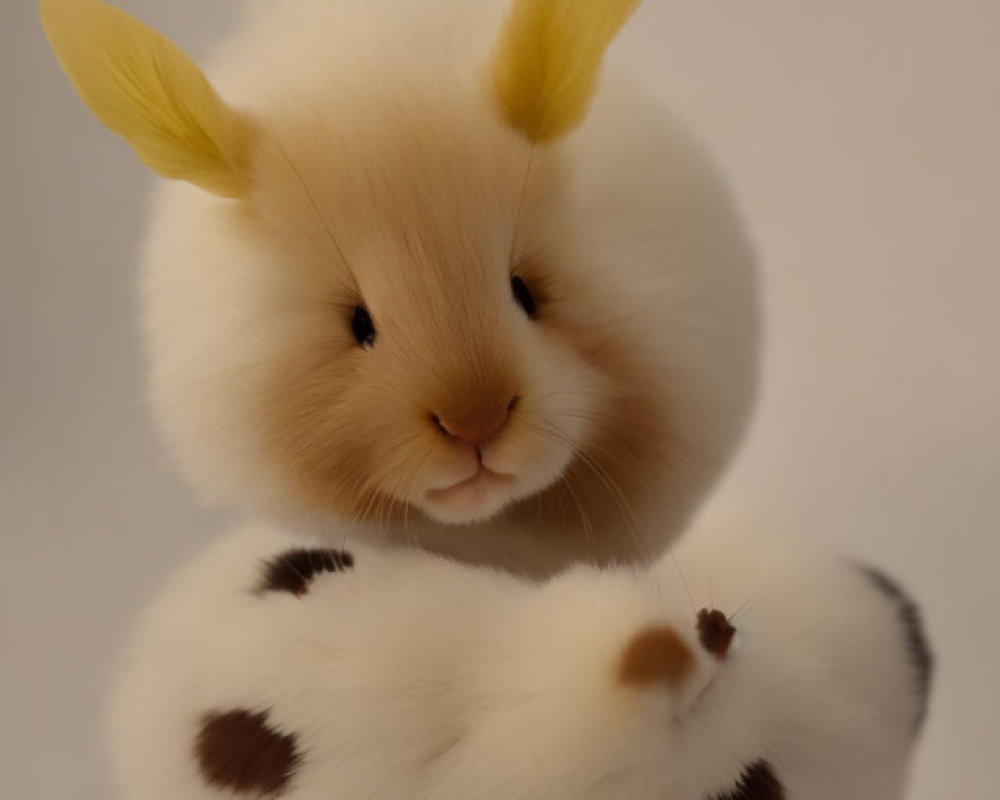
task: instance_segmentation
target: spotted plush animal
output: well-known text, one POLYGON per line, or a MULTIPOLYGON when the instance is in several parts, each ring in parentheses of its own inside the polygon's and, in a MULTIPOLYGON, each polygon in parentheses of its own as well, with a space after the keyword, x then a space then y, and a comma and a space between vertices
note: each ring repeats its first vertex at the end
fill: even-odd
POLYGON ((893 582, 878 571, 784 542, 769 545, 708 530, 693 533, 674 553, 647 570, 576 567, 542 583, 460 564, 420 551, 388 551, 350 543, 346 549, 318 549, 257 526, 221 541, 176 577, 145 620, 115 694, 112 744, 125 800, 221 800, 225 798, 467 800, 885 800, 903 797, 909 757, 925 712, 932 663, 916 608, 893 582))

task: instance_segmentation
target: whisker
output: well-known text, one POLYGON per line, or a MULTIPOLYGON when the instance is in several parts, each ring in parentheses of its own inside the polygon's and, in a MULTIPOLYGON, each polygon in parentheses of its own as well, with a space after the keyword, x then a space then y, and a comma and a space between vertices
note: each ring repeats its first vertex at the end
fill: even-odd
POLYGON ((691 591, 686 579, 675 551, 670 552, 671 559, 689 601, 693 617, 697 613, 696 608, 691 591))
POLYGON ((636 517, 619 485, 598 462, 564 432, 552 423, 542 426, 532 426, 539 432, 549 435, 565 444, 582 464, 586 466, 610 494, 638 548, 638 553, 648 557, 647 547, 641 535, 636 517))
POLYGON ((508 261, 510 270, 514 269, 514 256, 520 229, 524 203, 527 192, 530 172, 532 167, 535 155, 535 145, 531 144, 526 165, 517 207, 513 232, 512 234, 510 251, 508 261))
MULTIPOLYGON (((280 152, 300 184, 310 205, 313 209, 327 236, 334 247, 347 271, 354 277, 351 265, 332 230, 326 217, 322 212, 305 178, 279 139, 278 144, 280 152)), ((351 287, 338 279, 334 278, 340 287, 353 294, 358 294, 357 286, 351 287)))
POLYGON ((578 508, 584 530, 586 540, 590 546, 593 555, 596 560, 598 555, 597 540, 592 525, 583 505, 574 489, 568 476, 564 475, 560 479, 561 483, 566 487, 578 508))
POLYGON ((751 608, 753 603, 757 601, 766 587, 770 583, 771 579, 769 578, 746 600, 729 615, 730 622, 734 621, 743 613, 751 608))

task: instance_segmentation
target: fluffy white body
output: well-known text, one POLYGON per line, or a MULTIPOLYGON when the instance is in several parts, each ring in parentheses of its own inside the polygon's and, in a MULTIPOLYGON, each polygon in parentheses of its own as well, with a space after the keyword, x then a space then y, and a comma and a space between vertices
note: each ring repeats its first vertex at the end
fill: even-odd
POLYGON ((885 582, 838 558, 779 543, 747 546, 746 538, 699 531, 649 570, 574 568, 544 583, 527 582, 487 568, 472 568, 421 552, 350 546, 353 565, 293 554, 294 540, 259 526, 230 535, 180 573, 150 611, 116 693, 112 744, 126 800, 213 800, 240 795, 305 800, 399 798, 427 800, 612 800, 891 800, 903 795, 908 758, 923 711, 927 652, 899 597, 885 582), (737 631, 731 646, 707 646, 695 618, 702 607, 724 611, 737 631))

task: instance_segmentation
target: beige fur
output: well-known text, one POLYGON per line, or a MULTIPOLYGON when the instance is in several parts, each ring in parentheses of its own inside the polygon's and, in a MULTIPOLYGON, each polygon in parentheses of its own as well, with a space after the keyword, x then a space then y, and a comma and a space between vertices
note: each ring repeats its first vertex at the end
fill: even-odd
POLYGON ((331 536, 373 535, 463 557, 545 571, 579 556, 597 562, 647 558, 675 535, 726 462, 742 432, 753 394, 756 317, 752 259, 724 191, 697 148, 640 91, 609 75, 580 130, 552 146, 532 145, 499 121, 480 78, 500 16, 497 4, 284 1, 265 5, 222 53, 212 78, 225 98, 254 117, 259 132, 248 199, 225 201, 183 184, 168 185, 157 200, 145 266, 145 301, 154 406, 185 470, 208 495, 288 519, 331 536), (496 423, 516 397, 509 419, 480 450, 486 473, 468 489, 451 489, 477 472, 475 448, 443 435, 433 417, 474 428, 496 423), (373 348, 360 348, 350 334, 351 312, 358 303, 369 308, 379 334, 373 348), (539 304, 538 318, 529 319, 511 297, 510 275, 522 276, 539 304))

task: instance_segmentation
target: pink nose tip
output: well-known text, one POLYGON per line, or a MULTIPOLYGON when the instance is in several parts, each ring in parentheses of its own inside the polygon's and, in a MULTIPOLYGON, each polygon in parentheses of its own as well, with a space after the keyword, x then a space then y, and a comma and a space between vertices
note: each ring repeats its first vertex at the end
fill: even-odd
POLYGON ((516 405, 517 399, 515 396, 501 412, 490 417, 481 416, 457 417, 443 417, 436 414, 431 415, 432 421, 441 432, 449 437, 465 442, 474 446, 480 446, 495 436, 506 424, 512 411, 516 405))

